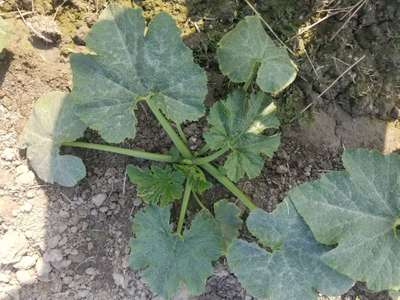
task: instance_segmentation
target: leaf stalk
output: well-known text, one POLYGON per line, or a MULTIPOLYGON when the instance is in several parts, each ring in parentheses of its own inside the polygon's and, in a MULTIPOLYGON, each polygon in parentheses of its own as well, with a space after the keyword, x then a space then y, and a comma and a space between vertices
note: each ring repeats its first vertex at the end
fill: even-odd
POLYGON ((192 186, 190 180, 186 180, 185 186, 183 199, 179 217, 177 228, 177 232, 179 236, 182 236, 182 233, 183 225, 187 209, 190 197, 192 186))
POLYGON ((128 149, 119 147, 100 144, 96 144, 84 142, 64 142, 61 146, 75 147, 108 152, 125 155, 137 158, 145 159, 154 161, 163 162, 167 162, 172 163, 177 162, 175 158, 170 155, 156 153, 146 152, 141 150, 133 149, 128 149))
POLYGON ((192 154, 188 147, 187 146, 182 140, 172 127, 168 120, 165 117, 154 103, 151 98, 147 100, 147 103, 150 109, 153 113, 161 125, 173 142, 178 150, 182 155, 185 158, 192 158, 192 154))
POLYGON ((225 147, 207 156, 193 159, 193 164, 197 165, 201 165, 209 163, 217 159, 228 151, 229 151, 229 147, 225 147))
POLYGON ((206 171, 216 179, 223 185, 234 195, 250 210, 253 210, 257 208, 257 207, 251 200, 248 196, 244 194, 241 190, 237 188, 233 182, 229 180, 226 176, 222 175, 217 168, 214 167, 211 163, 207 163, 200 166, 202 168, 206 171))

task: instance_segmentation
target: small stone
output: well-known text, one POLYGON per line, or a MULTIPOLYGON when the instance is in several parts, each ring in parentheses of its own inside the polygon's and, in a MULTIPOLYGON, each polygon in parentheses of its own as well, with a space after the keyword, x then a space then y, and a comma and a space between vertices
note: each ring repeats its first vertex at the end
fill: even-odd
POLYGON ((27 173, 29 170, 28 166, 27 166, 23 164, 15 168, 16 175, 18 176, 22 174, 27 173))
POLYGON ((22 257, 26 252, 29 245, 24 235, 20 231, 9 230, 3 236, 0 240, 0 264, 8 264, 17 263, 22 257))
POLYGON ((31 190, 29 190, 28 192, 27 190, 26 197, 29 199, 31 199, 35 197, 35 191, 31 190))
POLYGON ((51 263, 54 268, 60 271, 67 268, 71 265, 72 261, 70 260, 63 260, 61 261, 53 262, 51 263))
POLYGON ((5 148, 7 149, 4 149, 1 155, 1 158, 6 161, 13 161, 16 157, 16 155, 14 149, 10 148, 5 148))
POLYGON ((60 239, 61 241, 61 237, 60 235, 56 235, 52 237, 48 240, 47 244, 48 248, 52 249, 57 247, 57 244, 58 246, 60 239))
POLYGON ((77 294, 78 298, 88 299, 88 297, 90 293, 90 291, 88 290, 80 290, 77 294))
POLYGON ((27 270, 35 266, 37 258, 33 256, 23 256, 19 262, 13 265, 14 267, 14 268, 18 269, 27 270))
POLYGON ((73 281, 73 277, 69 276, 65 276, 63 279, 63 283, 67 285, 68 285, 73 281))
POLYGON ((122 287, 122 288, 126 288, 126 286, 124 278, 122 274, 118 273, 113 273, 113 278, 116 285, 122 287))
POLYGON ((72 226, 70 229, 70 230, 72 233, 76 233, 78 230, 79 229, 75 226, 72 226))
POLYGON ((11 280, 11 276, 8 274, 4 273, 0 273, 0 282, 3 283, 7 283, 11 280))
POLYGON ((85 272, 86 274, 91 275, 92 275, 92 276, 97 274, 97 272, 95 268, 91 267, 90 267, 86 269, 85 272))
POLYGON ((40 278, 47 278, 47 277, 51 271, 51 265, 42 258, 39 258, 36 263, 35 268, 36 272, 40 278))
POLYGON ((67 225, 63 223, 61 224, 59 224, 58 228, 58 232, 61 233, 62 233, 67 229, 67 225))
POLYGON ((280 174, 284 174, 288 173, 288 169, 287 167, 283 165, 279 165, 276 170, 277 173, 280 174))
POLYGON ((34 272, 25 270, 20 270, 16 272, 16 277, 18 282, 22 285, 29 285, 34 283, 35 281, 35 279, 34 272))
POLYGON ((17 184, 26 185, 30 185, 34 183, 35 177, 34 173, 31 171, 29 170, 25 173, 23 173, 17 176, 16 178, 16 182, 17 184))
POLYGON ((21 208, 21 211, 27 213, 31 212, 33 208, 33 205, 30 203, 29 202, 25 203, 21 208))
POLYGON ((45 252, 43 257, 46 262, 51 262, 51 263, 55 262, 59 262, 62 261, 63 257, 61 250, 57 249, 53 249, 46 252, 45 252))
POLYGON ((108 208, 104 206, 100 207, 99 211, 100 209, 100 212, 105 213, 108 211, 108 208))
POLYGON ((107 195, 105 193, 102 193, 98 194, 94 196, 93 195, 92 202, 96 205, 94 206, 100 207, 104 202, 107 198, 107 195))
POLYGON ((59 212, 59 216, 62 218, 66 218, 65 219, 70 217, 70 214, 66 211, 63 210, 59 212))

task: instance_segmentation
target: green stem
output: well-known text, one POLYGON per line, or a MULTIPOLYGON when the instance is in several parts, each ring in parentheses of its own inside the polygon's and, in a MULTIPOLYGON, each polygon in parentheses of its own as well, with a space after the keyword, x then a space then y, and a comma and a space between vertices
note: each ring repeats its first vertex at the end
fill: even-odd
POLYGON ((103 151, 120 154, 138 158, 156 161, 163 162, 171 162, 169 163, 177 162, 176 159, 169 155, 155 153, 151 153, 140 150, 129 149, 118 147, 106 145, 89 143, 85 142, 65 142, 61 144, 64 146, 82 148, 103 151))
POLYGON ((188 144, 188 141, 186 137, 180 124, 176 123, 177 130, 180 137, 185 144, 188 144))
POLYGON ((243 87, 244 91, 247 91, 249 89, 250 85, 252 82, 257 72, 259 65, 259 63, 258 62, 254 62, 252 71, 251 71, 250 75, 246 81, 243 87))
POLYGON ((208 163, 200 166, 205 170, 223 185, 234 195, 250 210, 257 208, 257 206, 252 202, 250 198, 246 195, 231 182, 227 177, 222 175, 212 164, 208 163))
POLYGON ((210 155, 193 159, 193 164, 200 165, 204 164, 209 163, 215 160, 227 152, 229 149, 230 148, 226 147, 215 152, 210 155))
POLYGON ((184 194, 181 208, 178 223, 177 228, 177 232, 181 237, 182 235, 182 233, 183 225, 187 209, 190 197, 191 192, 191 188, 192 188, 190 180, 186 180, 184 194))
POLYGON ((181 139, 179 136, 172 127, 169 122, 160 111, 157 106, 153 103, 152 99, 147 99, 147 103, 149 107, 159 122, 177 148, 184 158, 192 158, 192 154, 187 146, 181 139))
POLYGON ((193 193, 193 195, 195 199, 198 204, 203 210, 207 210, 208 212, 208 210, 204 204, 202 203, 200 198, 198 194, 197 193, 193 193))
POLYGON ((205 144, 200 150, 195 153, 200 156, 201 155, 203 155, 207 153, 210 149, 208 145, 209 144, 205 144))

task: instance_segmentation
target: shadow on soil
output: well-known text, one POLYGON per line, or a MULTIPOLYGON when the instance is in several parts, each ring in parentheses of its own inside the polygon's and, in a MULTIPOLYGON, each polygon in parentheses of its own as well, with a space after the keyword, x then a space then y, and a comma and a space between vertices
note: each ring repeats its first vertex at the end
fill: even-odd
MULTIPOLYGON (((130 216, 144 205, 136 196, 135 188, 125 179, 125 168, 128 163, 144 165, 144 161, 131 159, 116 155, 91 151, 79 151, 67 149, 67 153, 74 153, 83 159, 87 169, 87 177, 75 188, 64 188, 43 184, 29 187, 25 191, 29 201, 40 209, 38 217, 21 229, 28 233, 28 241, 35 242, 43 235, 45 242, 32 245, 35 252, 44 258, 36 267, 38 280, 33 283, 27 282, 19 289, 10 292, 10 299, 94 299, 98 300, 123 299, 150 299, 150 294, 139 280, 139 276, 128 268, 130 228, 130 216)), ((316 178, 328 170, 341 169, 340 156, 343 147, 367 147, 387 152, 400 149, 399 133, 395 123, 387 123, 368 117, 353 117, 339 105, 318 102, 311 122, 287 126, 283 129, 284 143, 272 161, 267 162, 262 174, 254 180, 240 182, 242 189, 252 195, 257 204, 270 212, 289 188, 302 182, 316 178)), ((217 42, 226 30, 243 15, 252 13, 249 9, 235 1, 225 0, 221 2, 193 0, 186 2, 188 10, 187 14, 192 20, 207 18, 202 32, 185 37, 186 42, 194 49, 196 60, 208 71, 210 92, 206 103, 212 103, 224 95, 227 87, 213 56, 217 42)), ((146 108, 140 108, 138 135, 134 142, 128 142, 122 146, 165 152, 171 144, 146 108)), ((237 299, 248 299, 234 277, 223 268, 209 281, 207 293, 199 298, 204 300, 237 299)), ((309 83, 310 89, 305 91, 296 84, 285 95, 280 104, 288 105, 289 98, 304 106, 315 98, 319 88, 309 83)), ((370 294, 362 285, 358 285, 341 299, 389 299, 386 293, 370 294)), ((200 125, 187 124, 185 131, 191 136, 200 139, 202 130, 200 125)), ((12 54, 6 51, 6 59, 0 70, 0 83, 12 60, 12 54)), ((335 99, 339 101, 349 86, 339 82, 335 99)), ((329 65, 320 65, 334 80, 338 70, 329 65)), ((88 133, 87 137, 94 142, 102 141, 92 133, 88 133)), ((309 63, 302 56, 299 60, 299 66, 309 63)), ((216 188, 215 194, 226 196, 226 192, 216 188)), ((13 265, 7 265, 2 271, 13 270, 13 265)))

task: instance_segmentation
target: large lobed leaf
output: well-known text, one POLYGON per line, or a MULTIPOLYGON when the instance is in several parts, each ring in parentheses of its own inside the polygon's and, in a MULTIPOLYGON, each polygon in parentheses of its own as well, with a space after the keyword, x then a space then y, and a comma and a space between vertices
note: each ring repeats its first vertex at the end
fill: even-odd
POLYGON ((251 95, 247 99, 244 91, 236 90, 227 96, 226 100, 215 103, 211 109, 208 117, 208 121, 211 127, 204 135, 207 145, 212 149, 217 150, 221 148, 228 147, 232 152, 228 155, 224 165, 224 169, 231 180, 237 181, 246 174, 249 178, 253 178, 259 175, 264 164, 264 160, 260 153, 271 157, 278 147, 280 143, 280 135, 267 136, 262 134, 266 128, 279 128, 279 121, 275 113, 276 107, 271 101, 269 97, 261 92, 251 95))
POLYGON ((220 66, 221 71, 234 82, 247 82, 252 79, 253 75, 257 73, 256 83, 263 91, 271 93, 278 93, 286 88, 295 80, 297 73, 297 68, 294 63, 290 60, 286 49, 277 47, 264 30, 259 18, 255 16, 248 16, 237 24, 236 27, 225 35, 220 42, 217 51, 217 56, 220 66))
POLYGON ((86 169, 81 159, 71 155, 59 155, 59 149, 63 142, 71 142, 82 136, 86 127, 74 114, 74 107, 69 96, 60 92, 52 92, 40 98, 35 104, 31 115, 27 123, 23 133, 21 142, 27 147, 27 154, 30 164, 41 179, 49 183, 57 183, 64 186, 73 186, 86 175, 86 169))
POLYGON ((323 261, 336 270, 358 281, 365 281, 370 289, 377 290, 389 289, 396 290, 400 289, 400 243, 397 226, 400 222, 400 156, 395 154, 385 156, 377 152, 359 149, 345 151, 342 158, 346 171, 332 172, 324 176, 319 180, 312 183, 306 183, 292 190, 289 195, 298 210, 312 230, 317 240, 325 244, 338 246, 323 256, 323 261))
POLYGON ((212 262, 219 258, 222 252, 222 242, 219 229, 215 221, 209 213, 205 211, 200 212, 193 220, 190 229, 186 229, 181 237, 172 232, 169 222, 170 218, 170 207, 162 208, 150 205, 135 216, 133 230, 136 237, 131 242, 131 255, 130 259, 131 265, 134 269, 142 269, 142 274, 152 291, 165 299, 171 299, 178 291, 183 283, 192 295, 197 295, 204 291, 206 280, 212 273, 212 262))
POLYGON ((242 284, 252 295, 262 299, 284 300, 289 299, 303 300, 318 299, 316 290, 329 295, 340 295, 349 289, 353 285, 351 280, 331 269, 321 261, 321 257, 324 253, 328 252, 331 248, 318 243, 307 226, 295 210, 290 201, 284 201, 271 215, 259 209, 253 210, 247 220, 247 226, 250 232, 256 237, 263 246, 271 248, 271 252, 264 249, 255 243, 250 243, 243 240, 235 240, 229 249, 227 257, 229 266, 239 279, 242 284))
POLYGON ((138 100, 148 96, 165 113, 167 117, 178 123, 188 120, 196 120, 204 114, 203 100, 207 92, 206 76, 203 70, 193 62, 192 52, 182 43, 179 31, 173 19, 167 13, 161 13, 155 17, 149 25, 145 34, 145 22, 141 9, 120 8, 111 4, 102 14, 99 22, 94 25, 86 38, 87 46, 98 55, 72 54, 71 59, 73 74, 73 97, 79 108, 77 111, 81 119, 90 127, 98 130, 106 141, 114 143, 119 142, 126 138, 134 138, 136 131, 136 119, 134 112, 138 100))
POLYGON ((222 199, 214 204, 214 209, 215 219, 217 223, 220 230, 220 235, 223 240, 223 249, 225 254, 234 239, 236 239, 239 235, 239 231, 242 225, 242 221, 240 217, 241 212, 239 208, 235 204, 228 201, 229 200, 222 199))
POLYGON ((184 174, 178 170, 174 170, 171 166, 167 165, 163 167, 153 165, 148 169, 141 169, 132 165, 128 165, 127 172, 129 178, 131 182, 137 185, 138 195, 139 196, 148 203, 153 204, 158 204, 162 206, 165 206, 181 198, 183 191, 183 186, 185 179, 184 174))
POLYGON ((12 33, 11 32, 10 26, 8 25, 6 21, 4 21, 0 16, 0 53, 6 47, 10 39, 12 33))

